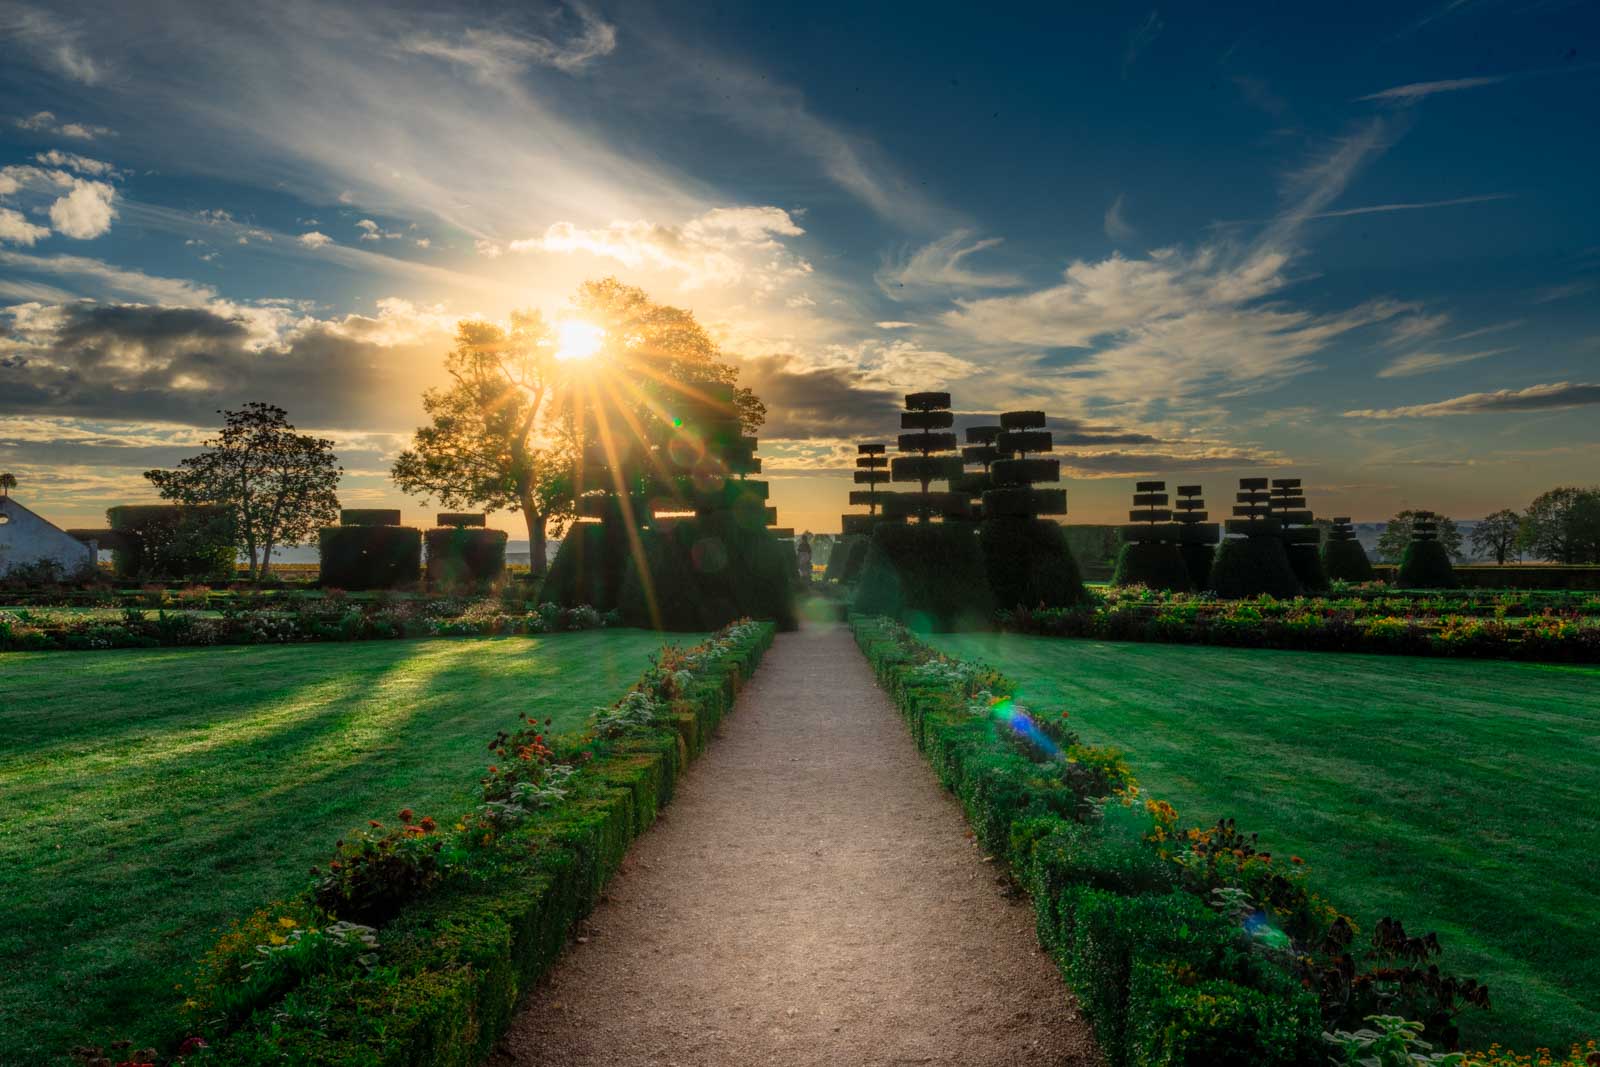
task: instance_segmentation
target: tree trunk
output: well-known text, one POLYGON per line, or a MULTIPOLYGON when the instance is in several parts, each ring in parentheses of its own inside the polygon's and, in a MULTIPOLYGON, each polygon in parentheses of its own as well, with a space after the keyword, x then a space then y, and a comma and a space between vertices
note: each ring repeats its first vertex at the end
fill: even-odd
POLYGON ((530 576, 543 577, 546 571, 547 525, 547 517, 541 513, 537 514, 525 506, 524 511, 528 532, 530 551, 530 576))

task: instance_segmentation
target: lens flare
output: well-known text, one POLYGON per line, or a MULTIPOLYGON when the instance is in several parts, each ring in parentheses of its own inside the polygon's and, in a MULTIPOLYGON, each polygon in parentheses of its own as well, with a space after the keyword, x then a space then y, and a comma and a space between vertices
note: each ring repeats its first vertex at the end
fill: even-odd
POLYGON ((555 358, 562 361, 578 361, 590 359, 600 351, 604 338, 604 332, 597 326, 586 321, 573 319, 558 324, 555 358))
POLYGON ((1053 740, 1042 731, 1027 710, 1007 696, 992 705, 992 713, 998 721, 1006 725, 1015 733, 1027 741, 1047 757, 1053 759, 1059 757, 1060 750, 1053 740))

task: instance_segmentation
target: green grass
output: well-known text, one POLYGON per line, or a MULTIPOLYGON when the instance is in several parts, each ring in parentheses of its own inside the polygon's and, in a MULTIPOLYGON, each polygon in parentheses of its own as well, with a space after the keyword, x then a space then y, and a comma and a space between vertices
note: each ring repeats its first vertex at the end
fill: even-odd
POLYGON ((1483 1046, 1495 1039, 1522 1050, 1600 1035, 1600 756, 1600 668, 1098 642, 987 634, 932 638, 948 654, 995 664, 1020 685, 1022 702, 1050 711, 1064 708, 1085 740, 1121 747, 1148 794, 1171 801, 1191 826, 1231 815, 1274 853, 1304 856, 1316 887, 1368 929, 1384 914, 1400 918, 1410 931, 1437 930, 1445 947, 1445 968, 1488 981, 1495 1008, 1462 1017, 1467 1040, 1483 1046))
POLYGON ((551 636, 197 649, 0 655, 0 896, 6 903, 0 938, 0 1065, 51 1063, 72 1044, 127 1037, 148 1040, 170 1022, 186 967, 215 941, 218 928, 308 884, 308 867, 325 859, 339 835, 408 806, 443 819, 468 809, 487 759, 486 741, 523 712, 555 719, 555 731, 578 727, 594 705, 610 703, 640 674, 662 641, 656 634, 624 630, 551 636))

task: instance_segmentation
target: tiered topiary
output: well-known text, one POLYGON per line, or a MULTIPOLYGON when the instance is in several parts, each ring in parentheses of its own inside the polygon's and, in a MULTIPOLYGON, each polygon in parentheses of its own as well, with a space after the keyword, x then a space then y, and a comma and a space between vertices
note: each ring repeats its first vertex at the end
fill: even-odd
POLYGON ((483 513, 439 513, 436 528, 425 531, 426 577, 430 585, 476 585, 495 582, 504 574, 507 537, 505 531, 485 529, 486 517, 483 513))
POLYGON ((1241 478, 1234 515, 1225 525, 1229 536, 1218 546, 1213 563, 1209 585, 1222 598, 1240 598, 1266 594, 1276 597, 1293 597, 1301 592, 1300 583, 1289 560, 1282 536, 1282 523, 1271 515, 1269 483, 1267 478, 1241 478))
POLYGON ((1138 481, 1133 499, 1134 509, 1129 512, 1130 524, 1122 529, 1123 544, 1119 553, 1112 581, 1116 586, 1143 585, 1153 589, 1188 591, 1192 585, 1187 565, 1178 546, 1178 527, 1174 524, 1164 481, 1138 481))
POLYGON ((907 395, 900 425, 909 432, 899 435, 898 450, 905 454, 892 459, 891 473, 893 481, 918 483, 920 491, 897 494, 884 501, 885 514, 891 519, 916 516, 919 523, 880 522, 874 526, 854 603, 857 611, 891 616, 922 629, 948 629, 963 625, 984 625, 992 614, 992 603, 970 515, 970 498, 958 491, 932 492, 931 483, 959 477, 963 473, 961 457, 949 454, 956 446, 956 435, 946 429, 953 424, 949 393, 924 392, 907 395))
POLYGON ((1347 517, 1335 517, 1322 551, 1324 572, 1330 579, 1356 583, 1373 581, 1374 576, 1373 569, 1364 549, 1356 537, 1351 519, 1347 517))
POLYGON ((1002 427, 998 425, 981 425, 966 428, 965 433, 966 444, 961 451, 964 466, 978 465, 981 469, 977 471, 965 471, 951 482, 952 489, 967 495, 973 518, 982 520, 983 516, 981 501, 983 494, 994 487, 991 466, 996 459, 1010 458, 1011 454, 1000 449, 997 443, 1002 427))
MULTIPOLYGON (((711 630, 743 616, 774 620, 783 628, 794 627, 793 546, 782 543, 768 527, 777 517, 767 503, 768 483, 745 478, 760 471, 756 438, 744 435, 730 383, 700 382, 679 384, 660 400, 667 417, 661 420, 657 440, 636 443, 625 451, 613 446, 604 457, 606 469, 593 472, 610 487, 588 511, 601 514, 599 534, 589 533, 604 567, 614 566, 611 555, 620 549, 622 570, 613 601, 629 624, 672 630, 711 630)), ((603 611, 610 604, 590 601, 603 611)))
POLYGON ((1005 608, 1070 605, 1088 598, 1062 525, 1043 516, 1064 515, 1067 511, 1066 490, 1038 486, 1060 482, 1059 460, 1039 456, 1053 450, 1053 439, 1042 411, 1014 411, 1001 414, 1000 431, 994 438, 995 454, 988 464, 992 487, 983 492, 980 543, 986 573, 996 603, 1005 608))
POLYGON ((1300 478, 1272 479, 1269 503, 1270 514, 1278 521, 1290 564, 1304 592, 1324 592, 1330 587, 1323 568, 1319 551, 1320 531, 1314 524, 1312 512, 1306 508, 1306 499, 1300 478))
POLYGON ((1193 589, 1200 590, 1210 589, 1210 574, 1220 530, 1219 524, 1206 521, 1208 517, 1200 485, 1179 485, 1176 490, 1173 519, 1178 528, 1178 542, 1193 589))
POLYGON ((323 528, 319 533, 320 584, 325 587, 355 590, 392 588, 417 582, 421 575, 422 532, 416 528, 400 526, 399 509, 346 509, 341 512, 341 526, 323 528))
POLYGON ((886 447, 883 443, 869 442, 859 444, 853 480, 855 485, 867 487, 849 491, 849 503, 853 506, 865 506, 869 508, 867 515, 849 514, 841 516, 841 536, 834 546, 824 576, 824 582, 846 583, 855 581, 863 564, 872 528, 881 521, 892 521, 880 512, 890 494, 879 489, 879 485, 890 481, 889 458, 885 455, 886 447))
POLYGON ((1438 515, 1430 511, 1417 511, 1413 517, 1410 541, 1405 550, 1396 576, 1397 585, 1407 588, 1454 588, 1457 583, 1448 551, 1438 537, 1438 515))

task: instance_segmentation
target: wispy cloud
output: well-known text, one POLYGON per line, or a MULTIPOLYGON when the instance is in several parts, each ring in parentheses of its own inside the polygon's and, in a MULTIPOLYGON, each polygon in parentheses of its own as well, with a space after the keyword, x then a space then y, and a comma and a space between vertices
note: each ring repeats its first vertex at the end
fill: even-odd
POLYGON ((1506 81, 1512 75, 1499 75, 1461 78, 1412 83, 1396 86, 1356 98, 1359 101, 1376 101, 1396 103, 1411 103, 1433 95, 1493 85, 1506 81))
POLYGON ((1467 353, 1454 353, 1438 351, 1422 351, 1407 354, 1397 358, 1378 372, 1377 378, 1397 378, 1417 376, 1453 366, 1501 355, 1516 350, 1512 348, 1499 348, 1467 353))
POLYGON ((980 270, 969 267, 965 262, 968 258, 1001 245, 1002 238, 979 238, 969 229, 959 229, 910 253, 885 262, 875 276, 878 286, 889 296, 898 299, 906 295, 906 290, 963 290, 1018 287, 1024 280, 1012 273, 980 270))
POLYGON ((402 44, 404 51, 436 58, 466 67, 487 83, 504 83, 532 65, 548 66, 568 73, 577 72, 598 58, 610 55, 616 48, 616 28, 607 23, 583 5, 573 4, 571 8, 579 23, 577 32, 560 39, 533 33, 471 27, 454 36, 417 34, 402 44))
POLYGON ((1165 24, 1157 10, 1152 10, 1130 34, 1123 59, 1122 75, 1125 80, 1133 66, 1165 28, 1165 24))
POLYGON ((1472 414, 1513 413, 1555 410, 1600 404, 1600 383, 1574 383, 1562 382, 1535 385, 1518 390, 1500 390, 1467 394, 1436 402, 1383 409, 1348 410, 1343 413, 1345 417, 1384 420, 1408 418, 1425 418, 1472 414))
POLYGON ((1433 201, 1413 202, 1400 202, 1326 211, 1307 216, 1316 219, 1335 218, 1384 213, 1419 210, 1465 205, 1514 199, 1515 194, 1486 194, 1433 201))
POLYGON ((1136 230, 1127 222, 1123 212, 1125 195, 1120 192, 1105 212, 1103 226, 1106 235, 1115 241, 1122 242, 1131 241, 1136 235, 1136 230))
POLYGON ((82 29, 77 23, 64 21, 48 11, 10 0, 0 0, 0 43, 8 39, 28 52, 42 65, 74 81, 93 86, 103 81, 107 73, 106 66, 87 52, 82 42, 82 29))
POLYGON ((1550 287, 1541 290, 1533 296, 1533 303, 1538 304, 1550 303, 1583 295, 1594 290, 1600 283, 1593 281, 1581 280, 1550 287))

